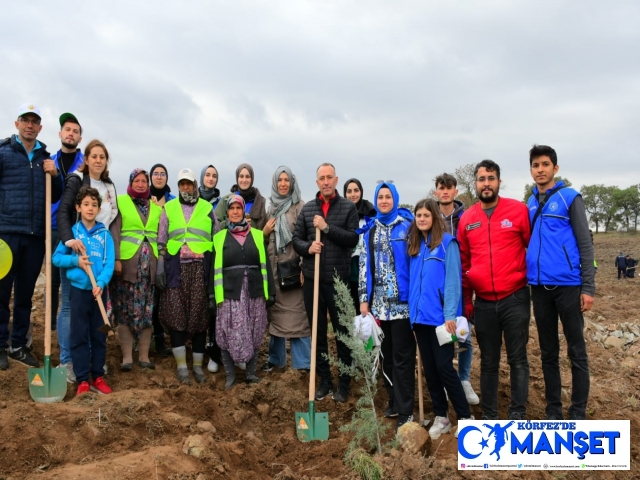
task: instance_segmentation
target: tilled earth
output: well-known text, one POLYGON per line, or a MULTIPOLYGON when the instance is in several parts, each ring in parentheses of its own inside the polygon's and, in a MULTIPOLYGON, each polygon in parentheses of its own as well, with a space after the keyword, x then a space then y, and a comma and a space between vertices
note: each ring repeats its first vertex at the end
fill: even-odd
MULTIPOLYGON (((156 357, 156 371, 119 372, 119 347, 114 337, 109 339, 107 363, 111 373, 105 378, 115 392, 110 396, 85 395, 75 398, 75 386, 69 386, 64 403, 35 404, 28 393, 27 368, 12 361, 9 371, 0 371, 0 479, 104 479, 264 479, 359 478, 342 461, 350 437, 339 430, 352 416, 359 389, 355 384, 347 404, 336 404, 329 399, 316 403, 316 410, 329 412, 331 438, 327 442, 299 443, 295 430, 295 412, 307 411, 308 375, 289 369, 262 375, 264 381, 255 385, 241 384, 225 393, 223 373, 210 374, 206 385, 181 386, 175 379, 175 361, 156 357), (187 438, 198 435, 203 444, 191 443, 190 455, 182 451, 187 438)), ((630 472, 458 472, 457 467, 457 442, 450 433, 429 445, 426 454, 411 454, 398 448, 376 458, 389 478, 434 478, 457 477, 498 478, 635 478, 640 452, 637 443, 640 420, 640 339, 632 333, 640 324, 640 280, 617 281, 613 262, 619 250, 640 257, 640 237, 624 234, 600 234, 595 237, 598 265, 596 306, 586 318, 585 334, 588 344, 592 380, 588 412, 588 419, 629 419, 631 423, 631 468, 630 472), (627 334, 622 341, 606 340, 617 331, 627 334)), ((528 413, 531 419, 544 418, 544 389, 535 324, 532 318, 529 347, 531 379, 528 413)), ((42 290, 39 286, 34 303, 34 353, 43 358, 43 313, 42 290)), ((509 398, 509 371, 504 357, 500 380, 500 411, 504 419, 509 398)), ((570 363, 564 356, 561 360, 564 398, 568 406, 570 391, 570 363)), ((479 354, 474 355, 472 374, 473 387, 479 392, 479 354)), ((381 413, 386 403, 386 393, 380 387, 376 404, 381 413)), ((430 399, 425 392, 425 415, 430 418, 430 399)), ((59 358, 54 334, 53 358, 59 358)), ((476 405, 471 411, 478 419, 481 412, 476 405)))

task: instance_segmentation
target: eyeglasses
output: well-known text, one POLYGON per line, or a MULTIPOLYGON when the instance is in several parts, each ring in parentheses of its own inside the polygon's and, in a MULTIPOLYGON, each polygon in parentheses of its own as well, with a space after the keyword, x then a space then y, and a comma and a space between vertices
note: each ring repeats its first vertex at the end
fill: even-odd
POLYGON ((484 177, 478 177, 477 180, 478 183, 485 183, 486 181, 491 182, 493 182, 497 180, 498 178, 495 176, 490 176, 486 177, 482 176, 484 177))
POLYGON ((378 180, 377 183, 379 185, 384 183, 389 184, 394 184, 394 181, 392 180, 378 180))
POLYGON ((20 117, 20 120, 22 123, 29 124, 36 126, 39 126, 41 123, 41 119, 37 118, 32 118, 20 117))
POLYGON ((151 175, 154 177, 165 177, 168 175, 164 172, 155 172, 151 175))

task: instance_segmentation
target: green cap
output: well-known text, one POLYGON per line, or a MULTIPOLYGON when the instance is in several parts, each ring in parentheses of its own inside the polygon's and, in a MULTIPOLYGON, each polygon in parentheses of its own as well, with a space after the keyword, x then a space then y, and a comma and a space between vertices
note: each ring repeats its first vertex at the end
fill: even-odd
POLYGON ((61 127, 69 120, 80 125, 79 121, 77 120, 76 116, 71 113, 64 113, 60 116, 59 120, 60 124, 61 127))

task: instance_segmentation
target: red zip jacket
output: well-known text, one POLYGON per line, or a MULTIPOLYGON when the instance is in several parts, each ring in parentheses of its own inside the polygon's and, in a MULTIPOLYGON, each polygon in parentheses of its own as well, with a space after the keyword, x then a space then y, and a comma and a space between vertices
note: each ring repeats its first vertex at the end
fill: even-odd
POLYGON ((522 202, 512 199, 500 197, 490 220, 481 207, 481 201, 475 204, 462 215, 458 228, 458 236, 463 274, 462 281, 465 307, 472 305, 472 292, 487 301, 498 301, 527 285, 526 270, 526 250, 530 237, 530 226, 527 206, 522 202))

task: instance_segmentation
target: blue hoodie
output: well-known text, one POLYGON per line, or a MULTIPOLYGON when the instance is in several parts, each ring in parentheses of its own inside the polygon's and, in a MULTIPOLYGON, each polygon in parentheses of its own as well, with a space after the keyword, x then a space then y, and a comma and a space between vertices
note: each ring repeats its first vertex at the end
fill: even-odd
MULTIPOLYGON (((98 286, 104 290, 113 276, 115 261, 115 253, 113 240, 109 231, 98 221, 89 232, 81 220, 72 227, 74 238, 82 240, 86 248, 89 259, 92 263, 92 269, 98 286)), ((89 277, 84 270, 78 267, 79 256, 69 247, 60 242, 53 255, 53 264, 58 267, 66 269, 67 278, 74 287, 85 290, 91 290, 92 286, 89 277)))

